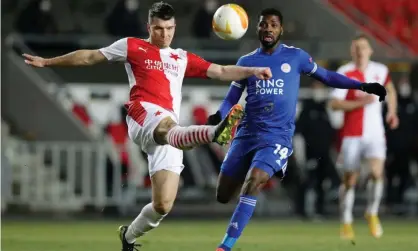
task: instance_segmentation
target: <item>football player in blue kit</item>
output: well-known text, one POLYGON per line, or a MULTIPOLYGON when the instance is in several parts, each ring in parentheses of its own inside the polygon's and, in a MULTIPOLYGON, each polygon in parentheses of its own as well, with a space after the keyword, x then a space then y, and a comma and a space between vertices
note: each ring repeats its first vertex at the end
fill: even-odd
POLYGON ((238 102, 245 87, 247 91, 245 114, 238 126, 236 134, 222 165, 217 188, 217 200, 221 203, 228 203, 241 188, 239 201, 223 239, 216 251, 230 251, 250 219, 256 206, 257 196, 264 185, 275 173, 279 172, 284 176, 286 170, 288 157, 292 154, 292 138, 294 134, 296 107, 301 74, 308 75, 331 87, 345 89, 358 89, 368 93, 378 95, 380 101, 384 101, 386 94, 386 89, 378 83, 362 83, 348 78, 335 72, 329 71, 317 65, 309 54, 301 49, 280 43, 280 38, 283 33, 283 15, 278 9, 269 8, 261 12, 257 28, 257 34, 261 44, 259 48, 239 59, 237 65, 246 66, 270 67, 274 76, 269 80, 260 80, 253 77, 237 82, 232 82, 228 93, 216 114, 211 115, 208 120, 208 124, 218 124, 238 102))

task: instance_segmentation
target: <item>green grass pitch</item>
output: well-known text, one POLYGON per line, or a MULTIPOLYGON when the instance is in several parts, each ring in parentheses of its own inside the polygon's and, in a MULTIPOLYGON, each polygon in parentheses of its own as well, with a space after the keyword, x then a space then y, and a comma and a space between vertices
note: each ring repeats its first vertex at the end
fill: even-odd
MULTIPOLYGON (((257 250, 264 251, 337 251, 351 250, 360 251, 407 251, 418 250, 418 221, 383 221, 385 233, 382 239, 376 240, 369 236, 367 227, 363 221, 358 220, 356 226, 356 243, 354 247, 350 242, 339 240, 339 222, 308 223, 294 220, 260 221, 253 220, 250 224, 237 244, 234 250, 249 251, 257 250)), ((69 221, 43 222, 3 221, 1 231, 2 251, 120 251, 120 245, 117 238, 116 229, 121 222, 97 221, 69 221)), ((222 238, 228 221, 226 219, 221 221, 180 221, 168 220, 163 222, 160 227, 142 239, 143 247, 140 251, 214 251, 222 238)))

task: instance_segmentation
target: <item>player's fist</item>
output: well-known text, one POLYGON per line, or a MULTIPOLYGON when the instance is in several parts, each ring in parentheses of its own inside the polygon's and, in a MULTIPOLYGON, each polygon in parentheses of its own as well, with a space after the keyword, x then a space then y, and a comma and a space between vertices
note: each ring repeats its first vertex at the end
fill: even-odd
POLYGON ((396 113, 387 113, 386 118, 386 120, 387 124, 388 122, 389 128, 393 130, 398 128, 399 124, 399 119, 396 113))
POLYGON ((360 88, 363 91, 370 94, 374 94, 378 96, 379 96, 379 100, 380 102, 384 101, 387 94, 386 88, 380 84, 378 83, 363 83, 360 88))
POLYGON ((220 111, 217 111, 216 113, 209 116, 207 121, 206 124, 207 125, 216 125, 220 123, 222 119, 221 116, 220 111))
POLYGON ((256 67, 255 70, 254 75, 259 79, 266 80, 271 78, 272 77, 272 73, 270 69, 271 68, 265 67, 256 67))
POLYGON ((29 65, 36 67, 41 67, 41 68, 46 66, 46 59, 41 57, 31 55, 27 54, 25 54, 21 55, 25 58, 24 62, 29 65))

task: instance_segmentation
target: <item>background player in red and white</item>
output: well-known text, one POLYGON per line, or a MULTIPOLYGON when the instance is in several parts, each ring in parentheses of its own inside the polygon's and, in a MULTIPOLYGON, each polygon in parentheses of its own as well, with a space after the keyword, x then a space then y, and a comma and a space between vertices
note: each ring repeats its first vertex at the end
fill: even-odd
MULTIPOLYGON (((382 116, 382 105, 376 97, 360 91, 354 90, 335 89, 331 94, 330 105, 332 109, 344 111, 344 124, 341 130, 342 136, 341 155, 344 171, 343 183, 340 196, 342 215, 342 225, 341 234, 343 238, 354 240, 354 231, 352 227, 353 218, 352 213, 355 195, 355 187, 358 177, 361 160, 365 159, 370 169, 370 179, 367 187, 368 203, 365 215, 368 221, 371 234, 377 238, 381 236, 383 232, 378 216, 378 211, 383 191, 383 173, 386 154, 386 145, 384 123, 382 116)), ((397 112, 397 105, 396 92, 390 77, 388 67, 378 62, 371 61, 370 58, 373 52, 369 40, 363 34, 352 40, 351 48, 352 62, 340 67, 338 72, 361 82, 378 82, 386 87, 388 95, 387 101, 388 109, 386 116, 386 121, 391 129, 396 129, 399 123, 397 112)))
POLYGON ((126 106, 128 110, 127 122, 131 139, 140 146, 148 154, 149 170, 152 181, 152 202, 144 207, 139 215, 129 226, 121 226, 119 230, 124 251, 131 251, 136 248, 135 242, 136 238, 143 235, 159 225, 160 221, 169 213, 176 197, 179 183, 179 175, 183 168, 183 152, 179 149, 185 149, 215 141, 220 144, 224 144, 231 139, 231 131, 242 115, 242 107, 236 106, 232 109, 228 117, 217 126, 196 126, 182 127, 178 125, 181 99, 181 88, 184 77, 211 78, 227 81, 235 81, 245 79, 253 75, 261 79, 269 79, 272 75, 269 68, 258 67, 223 66, 210 63, 195 55, 181 49, 175 49, 169 48, 175 32, 176 23, 172 6, 163 2, 159 2, 152 5, 149 11, 148 25, 149 39, 145 40, 134 38, 123 38, 109 46, 98 50, 80 50, 61 56, 47 59, 24 54, 26 64, 38 67, 53 66, 87 66, 108 61, 124 62, 130 86, 130 100, 126 106))

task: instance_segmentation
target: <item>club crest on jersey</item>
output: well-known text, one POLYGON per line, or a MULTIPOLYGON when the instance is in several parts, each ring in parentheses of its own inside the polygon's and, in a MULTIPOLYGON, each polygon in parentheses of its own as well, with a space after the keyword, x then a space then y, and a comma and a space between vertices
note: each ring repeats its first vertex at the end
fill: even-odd
POLYGON ((281 70, 285 73, 289 73, 291 70, 291 66, 287 63, 283 63, 281 66, 281 70))
POLYGON ((256 94, 259 95, 264 95, 268 94, 277 95, 283 95, 284 80, 282 79, 272 79, 274 78, 267 80, 256 80, 256 94))
POLYGON ((170 58, 174 59, 176 62, 178 59, 182 59, 179 57, 179 55, 172 53, 170 53, 170 58))

